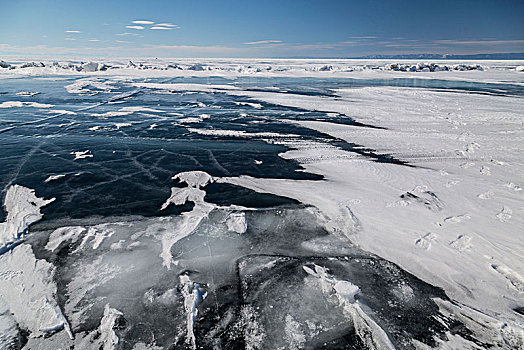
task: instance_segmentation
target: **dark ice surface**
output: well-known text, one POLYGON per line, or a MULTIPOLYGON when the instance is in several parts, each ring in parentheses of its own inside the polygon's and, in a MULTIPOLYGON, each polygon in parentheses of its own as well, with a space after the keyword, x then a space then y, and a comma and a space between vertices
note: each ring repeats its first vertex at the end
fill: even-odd
MULTIPOLYGON (((244 349, 257 340, 261 349, 285 348, 290 336, 297 336, 302 347, 313 349, 364 349, 369 347, 333 294, 326 293, 303 268, 321 266, 335 280, 352 282, 360 288, 357 298, 364 312, 381 327, 396 347, 411 350, 413 338, 432 347, 449 332, 474 341, 469 330, 461 323, 441 315, 433 298, 449 300, 442 290, 422 281, 393 264, 328 234, 319 222, 316 210, 289 198, 257 192, 229 184, 213 183, 206 186, 205 201, 217 206, 193 233, 173 244, 170 252, 178 264, 167 270, 162 264, 161 253, 162 219, 175 221, 195 207, 193 203, 160 209, 174 187, 181 186, 170 178, 179 172, 201 170, 215 177, 250 175, 254 177, 323 181, 321 176, 306 172, 298 163, 280 158, 279 154, 292 148, 289 144, 274 142, 279 137, 260 136, 256 133, 293 134, 296 141, 316 141, 356 153, 373 161, 412 166, 394 157, 290 123, 294 120, 320 120, 371 128, 376 126, 357 123, 351 116, 340 115, 335 119, 327 113, 280 106, 218 92, 159 91, 131 86, 132 82, 230 84, 246 90, 336 98, 336 89, 369 86, 412 87, 468 93, 524 96, 523 86, 426 79, 385 79, 379 80, 245 77, 232 80, 223 78, 121 79, 97 78, 98 82, 109 83, 109 90, 87 85, 84 93, 68 93, 64 87, 75 82, 78 77, 56 77, 47 79, 31 78, 4 79, 0 87, 0 102, 23 101, 55 105, 51 108, 24 107, 0 109, 0 185, 3 197, 9 185, 18 184, 35 189, 38 196, 57 199, 43 209, 44 219, 32 227, 28 239, 38 257, 55 264, 59 303, 74 332, 96 332, 107 303, 124 313, 115 330, 121 340, 121 349, 132 349, 138 342, 170 348, 192 348, 187 329, 187 313, 180 276, 187 276, 199 297, 193 328, 198 349, 244 349), (51 231, 65 224, 87 227, 105 222, 116 231, 96 249, 78 249, 82 238, 74 242, 64 242, 54 253, 44 248, 51 231), (225 224, 229 214, 238 210, 231 206, 246 207, 247 231, 241 234, 228 230, 225 224), (189 129, 228 130, 251 133, 252 137, 197 134, 189 129), (110 116, 105 113, 118 111, 123 107, 141 107, 157 110, 110 116), (83 294, 73 295, 71 287, 84 277, 83 294), (93 157, 75 160, 71 152, 89 150, 93 157), (197 123, 183 123, 182 118, 210 115, 197 123), (19 91, 37 91, 41 93, 31 97, 16 96, 19 91), (46 182, 51 175, 66 175, 58 179, 46 182), (69 115, 55 110, 76 112, 69 115)), ((0 211, 0 221, 5 220, 5 212, 0 211)))

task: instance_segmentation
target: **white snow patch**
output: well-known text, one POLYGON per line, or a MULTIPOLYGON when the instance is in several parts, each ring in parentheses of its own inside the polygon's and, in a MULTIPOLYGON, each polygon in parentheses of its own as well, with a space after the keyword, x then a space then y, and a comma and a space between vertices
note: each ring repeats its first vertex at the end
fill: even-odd
POLYGON ((169 270, 172 264, 176 264, 172 257, 171 250, 172 245, 181 239, 191 234, 199 226, 201 221, 215 208, 215 205, 208 203, 204 201, 205 193, 201 188, 214 180, 207 172, 199 171, 180 172, 171 178, 185 183, 189 186, 185 188, 172 187, 171 191, 171 195, 162 206, 161 210, 165 209, 171 204, 182 205, 189 201, 194 203, 193 209, 189 212, 185 212, 179 217, 180 221, 178 224, 177 229, 165 232, 161 237, 162 247, 161 257, 163 260, 163 265, 169 270))
POLYGON ((67 176, 64 174, 58 174, 56 175, 51 175, 44 180, 45 183, 47 183, 58 180, 67 176))
POLYGON ((84 151, 78 151, 70 152, 70 154, 74 155, 74 160, 76 160, 88 158, 92 158, 93 156, 90 150, 86 150, 84 151))
POLYGON ((119 339, 114 330, 115 323, 117 319, 123 315, 123 313, 116 309, 109 307, 109 304, 105 304, 104 313, 100 323, 99 330, 101 334, 101 339, 103 343, 103 350, 112 350, 116 349, 119 342, 119 339))
POLYGON ((194 331, 194 323, 198 314, 197 305, 207 296, 207 292, 200 290, 200 286, 196 283, 190 280, 189 276, 184 274, 179 276, 180 283, 182 286, 181 292, 184 299, 184 307, 187 315, 186 318, 187 335, 186 340, 190 345, 192 349, 196 349, 196 341, 194 331))
POLYGON ((2 287, 0 291, 0 298, 7 306, 17 323, 22 327, 30 331, 33 338, 48 333, 65 329, 72 340, 73 337, 68 324, 55 300, 57 289, 53 279, 55 269, 53 265, 44 260, 36 259, 30 245, 23 244, 0 256, 0 279, 2 287))
POLYGON ((253 138, 292 138, 299 137, 299 135, 293 134, 283 134, 271 132, 247 132, 243 130, 235 130, 213 129, 206 129, 188 128, 189 131, 195 133, 202 135, 211 136, 228 136, 232 137, 253 138))
POLYGON ((17 92, 16 95, 19 96, 28 97, 32 97, 36 95, 40 94, 40 92, 34 92, 20 91, 22 92, 17 92))
POLYGON ((173 180, 178 180, 192 187, 199 188, 203 187, 212 182, 213 182, 213 178, 207 173, 202 171, 189 171, 183 172, 177 174, 172 177, 173 180))
POLYGON ((245 233, 247 229, 247 222, 244 211, 239 213, 231 213, 226 220, 226 224, 228 228, 229 231, 232 231, 241 234, 245 233))
POLYGON ((71 111, 65 110, 61 110, 53 109, 52 110, 48 110, 48 113, 51 114, 71 115, 75 115, 78 113, 71 111))
POLYGON ((7 101, 5 102, 0 103, 0 108, 15 108, 30 107, 43 109, 55 107, 51 104, 46 104, 34 102, 13 101, 7 101))
POLYGON ((0 224, 0 254, 5 249, 19 241, 30 225, 40 220, 43 216, 39 210, 55 200, 55 197, 48 200, 37 197, 34 190, 18 185, 13 185, 8 188, 4 202, 4 206, 7 213, 6 220, 0 224))
POLYGON ((263 105, 259 103, 245 102, 233 102, 238 106, 247 106, 258 109, 262 109, 263 105))
POLYGON ((79 238, 81 234, 85 231, 85 228, 80 226, 72 226, 70 227, 62 227, 57 229, 52 232, 45 247, 47 250, 54 251, 64 242, 69 241, 76 242, 79 238))

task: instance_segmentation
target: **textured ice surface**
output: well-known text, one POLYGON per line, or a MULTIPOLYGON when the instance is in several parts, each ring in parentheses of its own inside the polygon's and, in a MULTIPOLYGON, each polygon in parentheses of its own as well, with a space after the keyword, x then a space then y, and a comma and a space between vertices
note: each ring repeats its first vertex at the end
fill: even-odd
POLYGON ((140 62, 29 64, 10 62, 13 69, 1 68, 0 161, 0 179, 6 204, 2 219, 10 250, 0 256, 6 270, 1 274, 0 323, 3 344, 43 349, 158 348, 299 349, 303 348, 380 349, 522 347, 522 224, 522 159, 521 154, 523 81, 516 62, 492 62, 479 66, 473 62, 417 62, 292 60, 270 61, 217 60, 172 62, 157 60, 140 62), (22 188, 34 188, 39 197, 57 199, 53 202, 42 200, 22 188))

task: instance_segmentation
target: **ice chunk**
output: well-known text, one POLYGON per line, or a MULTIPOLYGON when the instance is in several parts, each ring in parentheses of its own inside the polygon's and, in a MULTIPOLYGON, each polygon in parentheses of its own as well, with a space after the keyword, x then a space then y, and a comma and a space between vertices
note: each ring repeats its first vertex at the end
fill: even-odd
POLYGON ((365 313, 359 304, 354 298, 360 291, 359 287, 348 281, 339 280, 329 274, 326 268, 315 264, 313 268, 304 265, 303 268, 310 276, 317 278, 322 291, 328 296, 334 292, 344 310, 344 314, 352 320, 356 332, 362 341, 367 345, 368 349, 395 349, 395 348, 388 336, 382 328, 365 313))
POLYGON ((98 70, 99 64, 94 62, 89 62, 81 65, 81 70, 85 72, 94 72, 98 70))
POLYGON ((86 151, 82 151, 70 152, 70 154, 74 155, 74 160, 82 159, 87 158, 92 158, 93 156, 90 150, 84 150, 86 151))
POLYGON ((0 298, 0 348, 5 349, 15 349, 20 347, 18 338, 19 334, 18 328, 16 322, 11 315, 7 306, 0 298))
POLYGON ((263 108, 262 104, 258 103, 244 102, 233 102, 238 106, 247 106, 258 109, 262 109, 263 108))
POLYGON ((105 305, 103 318, 102 318, 100 323, 99 330, 101 334, 101 338, 103 342, 103 350, 111 350, 116 349, 119 342, 119 339, 114 330, 117 326, 118 320, 123 317, 123 313, 118 310, 109 307, 109 303, 105 305))
POLYGON ((193 328, 198 314, 198 305, 204 300, 208 293, 201 289, 198 283, 195 283, 185 274, 179 276, 180 282, 182 288, 181 292, 184 298, 184 308, 186 312, 187 316, 187 334, 186 341, 190 343, 192 349, 196 349, 196 343, 195 336, 193 328))
POLYGON ((200 64, 196 63, 197 64, 194 64, 187 68, 188 70, 197 71, 204 71, 204 67, 200 64))
POLYGON ((209 183, 213 182, 213 178, 207 173, 202 171, 189 171, 187 172, 183 172, 179 173, 172 177, 173 180, 178 180, 187 184, 192 187, 200 188, 207 185, 209 183))
POLYGON ((189 171, 179 173, 172 177, 173 180, 178 180, 186 183, 189 187, 180 189, 175 187, 171 189, 171 195, 162 206, 160 210, 163 210, 171 204, 182 205, 188 201, 192 201, 195 205, 192 211, 183 213, 180 218, 180 222, 177 230, 164 234, 161 239, 162 243, 162 251, 161 255, 164 266, 169 269, 174 262, 172 258, 171 249, 174 243, 191 234, 198 227, 200 223, 216 206, 204 201, 206 192, 200 188, 213 181, 213 179, 208 173, 201 171, 189 171))
POLYGON ((36 95, 40 94, 40 92, 31 92, 24 91, 16 93, 17 96, 30 97, 32 97, 36 95))
POLYGON ((76 242, 80 236, 85 230, 85 228, 78 226, 74 226, 70 227, 63 227, 59 228, 52 232, 45 247, 47 250, 54 251, 65 241, 71 241, 76 242))
POLYGON ((39 210, 55 200, 55 198, 46 200, 42 198, 37 197, 34 190, 18 185, 13 185, 8 188, 4 202, 4 206, 7 212, 7 217, 5 222, 0 223, 0 254, 4 253, 11 246, 17 243, 17 242, 31 224, 40 220, 43 216, 39 210))
POLYGON ((346 301, 350 303, 354 303, 355 301, 355 297, 360 291, 359 287, 350 282, 346 281, 336 281, 333 287, 340 299, 346 301))
POLYGON ((161 210, 165 209, 171 204, 178 205, 182 205, 186 203, 186 201, 190 201, 196 203, 203 202, 206 192, 200 189, 194 187, 180 188, 173 187, 171 190, 171 196, 162 204, 161 210))
POLYGON ((227 219, 226 220, 226 224, 228 228, 229 231, 232 231, 241 234, 246 232, 247 228, 247 222, 244 211, 239 213, 231 213, 227 219))
POLYGON ((67 176, 64 174, 58 174, 56 175, 51 175, 44 180, 44 182, 49 183, 49 182, 58 180, 67 176))
POLYGON ((56 286, 53 279, 54 271, 53 265, 44 260, 36 259, 31 247, 25 243, 16 247, 9 252, 0 256, 0 274, 1 278, 0 299, 3 300, 19 325, 28 330, 35 336, 66 329, 70 337, 73 337, 70 331, 69 326, 60 309, 55 299, 56 293, 56 286))

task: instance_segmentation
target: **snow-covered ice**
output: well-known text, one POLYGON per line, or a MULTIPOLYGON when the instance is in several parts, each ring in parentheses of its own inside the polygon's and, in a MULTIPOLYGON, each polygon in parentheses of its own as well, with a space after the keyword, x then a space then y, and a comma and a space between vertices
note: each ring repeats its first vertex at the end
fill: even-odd
POLYGON ((486 348, 519 349, 524 346, 523 307, 523 162, 522 158, 524 77, 521 72, 522 61, 262 60, 230 59, 132 60, 104 59, 61 63, 19 60, 0 63, 1 97, 0 158, 5 213, 0 228, 0 347, 23 342, 28 348, 151 349, 160 347, 280 349, 323 348, 407 349, 486 348))

